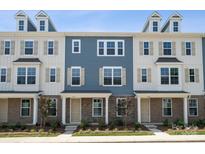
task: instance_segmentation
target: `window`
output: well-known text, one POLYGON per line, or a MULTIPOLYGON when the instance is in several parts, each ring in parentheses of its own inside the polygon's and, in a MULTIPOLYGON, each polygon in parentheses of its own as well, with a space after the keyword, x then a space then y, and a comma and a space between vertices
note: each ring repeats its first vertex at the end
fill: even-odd
POLYGON ((171 55, 172 47, 171 46, 171 42, 163 42, 163 54, 166 55, 171 55))
POLYGON ((162 103, 163 112, 163 116, 172 116, 172 100, 169 98, 163 98, 162 101, 163 105, 162 103))
POLYGON ((54 53, 54 42, 52 41, 48 41, 48 55, 53 55, 54 53))
POLYGON ((142 70, 141 68, 142 75, 141 73, 142 81, 143 82, 147 82, 147 69, 143 68, 142 70))
POLYGON ((185 45, 185 49, 186 55, 191 55, 191 42, 186 42, 185 45))
POLYGON ((80 77, 81 73, 79 72, 81 72, 81 68, 79 67, 73 67, 72 70, 72 86, 80 86, 80 77))
POLYGON ((173 21, 173 32, 178 32, 179 30, 179 23, 175 21, 174 23, 173 21))
POLYGON ((161 84, 165 85, 170 84, 174 85, 175 84, 179 84, 179 77, 178 68, 161 68, 161 84))
POLYGON ((117 109, 116 113, 117 117, 121 117, 125 115, 126 113, 126 99, 124 98, 118 98, 117 101, 116 105, 117 105, 116 109, 117 109))
POLYGON ((21 116, 23 117, 26 116, 24 117, 30 116, 30 110, 31 104, 30 103, 30 99, 22 99, 21 104, 21 116))
POLYGON ((92 108, 92 116, 95 117, 102 117, 103 115, 103 99, 93 99, 92 108))
POLYGON ((27 84, 35 84, 36 82, 36 68, 28 68, 27 71, 27 84))
POLYGON ((25 55, 32 55, 33 53, 33 41, 25 41, 25 55))
POLYGON ((149 42, 144 42, 144 55, 149 55, 149 42))
POLYGON ((45 31, 45 20, 40 20, 40 31, 45 31))
POLYGON ((194 69, 189 69, 189 78, 190 82, 195 82, 195 73, 194 69))
POLYGON ((104 75, 104 85, 107 86, 120 86, 121 84, 121 77, 122 79, 121 74, 121 72, 122 68, 121 68, 106 67, 103 69, 104 75))
POLYGON ((51 68, 50 71, 50 82, 55 82, 56 80, 56 69, 55 68, 51 68))
POLYGON ((9 55, 10 54, 11 46, 11 42, 9 41, 5 41, 4 44, 4 53, 5 55, 9 55))
POLYGON ((18 30, 20 31, 24 31, 24 20, 19 20, 19 25, 18 30))
POLYGON ((189 115, 192 116, 197 116, 198 114, 198 103, 197 99, 189 99, 188 104, 189 102, 189 115))
POLYGON ((55 98, 51 98, 53 99, 50 99, 48 107, 48 116, 56 116, 57 114, 57 99, 55 98))
POLYGON ((81 48, 80 50, 81 46, 81 41, 79 40, 72 40, 72 53, 80 53, 81 52, 81 48))
POLYGON ((36 84, 36 68, 30 67, 27 68, 23 67, 19 67, 17 70, 17 84, 36 84))
POLYGON ((153 21, 153 32, 158 32, 158 22, 157 21, 153 21))
POLYGON ((97 43, 98 56, 124 56, 124 41, 122 40, 99 40, 97 41, 98 45, 97 43))
POLYGON ((1 68, 0 71, 0 76, 1 74, 0 78, 0 82, 6 82, 6 78, 7 74, 6 68, 1 68))

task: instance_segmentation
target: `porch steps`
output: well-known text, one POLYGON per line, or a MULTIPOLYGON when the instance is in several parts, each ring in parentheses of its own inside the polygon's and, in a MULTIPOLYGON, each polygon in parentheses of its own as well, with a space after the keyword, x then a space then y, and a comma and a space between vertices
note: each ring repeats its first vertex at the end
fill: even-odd
POLYGON ((77 129, 78 125, 69 125, 65 126, 65 131, 75 131, 77 129))

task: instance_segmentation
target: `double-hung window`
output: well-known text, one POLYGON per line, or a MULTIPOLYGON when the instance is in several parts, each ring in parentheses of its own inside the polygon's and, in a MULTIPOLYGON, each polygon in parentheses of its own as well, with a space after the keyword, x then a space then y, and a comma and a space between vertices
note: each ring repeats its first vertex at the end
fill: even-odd
POLYGON ((48 45, 47 43, 48 47, 48 55, 53 55, 54 53, 54 42, 52 41, 48 41, 48 45))
POLYGON ((54 68, 50 68, 50 82, 56 82, 56 69, 54 68))
POLYGON ((126 113, 126 107, 127 109, 126 104, 126 98, 117 98, 116 107, 117 111, 116 109, 116 113, 117 117, 121 117, 125 115, 126 113))
POLYGON ((30 116, 30 112, 31 108, 30 110, 31 106, 30 99, 22 99, 21 102, 21 115, 22 117, 26 117, 30 116))
POLYGON ((24 20, 19 20, 18 30, 20 31, 24 31, 24 20))
POLYGON ((40 20, 40 31, 45 31, 45 20, 40 20))
POLYGON ((107 55, 115 55, 115 42, 114 41, 111 41, 107 42, 107 55))
POLYGON ((123 48, 123 43, 124 42, 120 41, 118 43, 117 41, 118 47, 118 51, 117 55, 123 55, 123 50, 124 46, 123 48))
POLYGON ((72 53, 81 53, 81 40, 72 40, 72 53))
POLYGON ((27 84, 35 84, 36 82, 36 68, 27 68, 27 84))
POLYGON ((80 82, 81 78, 80 79, 81 73, 81 68, 79 67, 72 67, 71 70, 72 80, 72 84, 70 85, 75 86, 80 86, 80 82))
POLYGON ((102 117, 103 115, 103 99, 101 99, 95 98, 94 100, 93 98, 92 109, 92 116, 95 117, 102 117))
POLYGON ((191 51, 191 42, 185 42, 185 49, 186 55, 191 55, 192 54, 191 51))
POLYGON ((0 82, 6 82, 7 71, 6 68, 1 68, 0 71, 0 82))
POLYGON ((117 68, 111 67, 104 67, 103 71, 104 75, 104 85, 107 86, 118 86, 122 85, 122 74, 121 76, 122 72, 122 68, 120 67, 115 67, 117 68))
POLYGON ((179 79, 178 68, 170 68, 170 72, 171 84, 179 84, 179 79))
POLYGON ((11 45, 11 41, 5 41, 4 44, 4 54, 6 55, 10 55, 11 45))
POLYGON ((169 68, 161 68, 161 84, 169 84, 169 68))
POLYGON ((189 105, 188 103, 189 109, 189 116, 198 116, 198 103, 197 99, 189 99, 188 101, 189 105))
POLYGON ((26 84, 26 68, 22 67, 19 67, 17 70, 17 84, 26 84))
POLYGON ((53 98, 49 100, 48 111, 48 116, 56 116, 57 114, 57 99, 55 98, 53 98))
POLYGON ((99 41, 98 43, 99 51, 99 55, 104 55, 104 44, 105 44, 103 41, 99 41))
POLYGON ((162 101, 162 108, 163 116, 172 116, 172 102, 171 98, 163 98, 162 101))
POLYGON ((33 41, 25 41, 25 55, 32 55, 33 53, 33 41))
POLYGON ((191 82, 195 82, 195 70, 193 69, 189 69, 189 81, 191 82))
POLYGON ((177 21, 173 22, 173 32, 178 32, 179 30, 179 22, 175 22, 177 21))
POLYGON ((146 68, 142 68, 141 71, 141 78, 142 82, 147 82, 147 69, 146 68))
POLYGON ((172 55, 172 47, 171 42, 163 42, 163 55, 172 55))
POLYGON ((161 68, 161 84, 165 85, 172 84, 170 85, 175 85, 179 84, 179 73, 178 68, 161 68))
POLYGON ((17 84, 36 84, 36 68, 31 67, 25 68, 27 67, 19 67, 17 70, 17 84))
POLYGON ((143 49, 144 53, 142 54, 146 55, 149 55, 149 42, 144 42, 143 47, 145 48, 143 49))
POLYGON ((153 21, 152 25, 153 23, 152 27, 153 25, 152 29, 153 27, 153 32, 158 32, 158 22, 157 21, 153 21))

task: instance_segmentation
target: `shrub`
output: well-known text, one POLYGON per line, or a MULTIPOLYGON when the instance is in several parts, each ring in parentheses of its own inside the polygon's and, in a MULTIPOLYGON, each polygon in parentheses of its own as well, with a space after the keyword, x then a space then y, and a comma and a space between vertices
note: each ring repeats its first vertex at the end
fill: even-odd
POLYGON ((170 125, 171 127, 171 121, 170 121, 167 119, 166 118, 163 122, 163 126, 169 127, 170 125))
POLYGON ((53 133, 55 131, 53 129, 49 129, 48 132, 49 133, 53 133))
POLYGON ((177 119, 174 123, 176 126, 180 127, 184 127, 184 121, 180 119, 177 119))
POLYGON ((135 130, 139 130, 140 126, 141 127, 140 123, 136 122, 134 125, 135 130))
POLYGON ((17 129, 21 129, 21 125, 22 126, 20 122, 17 122, 15 125, 16 130, 17 129))
POLYGON ((199 119, 196 123, 197 126, 201 128, 205 127, 205 120, 199 119))
POLYGON ((83 119, 82 121, 81 119, 80 128, 82 128, 84 131, 89 125, 89 124, 87 120, 83 119))
POLYGON ((15 130, 16 128, 16 126, 14 125, 9 125, 8 128, 9 129, 15 130))
POLYGON ((7 129, 8 127, 8 125, 4 123, 4 124, 1 125, 2 130, 3 129, 7 129))
POLYGON ((29 131, 32 132, 36 132, 36 129, 33 128, 29 131))
POLYGON ((45 125, 47 127, 51 127, 51 123, 50 122, 46 122, 45 125))
POLYGON ((43 129, 39 129, 39 131, 37 132, 42 133, 46 131, 43 129))
POLYGON ((109 125, 108 125, 110 130, 113 130, 116 126, 114 121, 111 121, 109 125))
POLYGON ((102 119, 98 121, 99 126, 98 124, 99 128, 100 129, 106 128, 105 127, 106 125, 105 124, 104 119, 103 121, 102 119))
POLYGON ((122 119, 120 118, 116 118, 114 121, 116 126, 123 126, 124 124, 122 119))

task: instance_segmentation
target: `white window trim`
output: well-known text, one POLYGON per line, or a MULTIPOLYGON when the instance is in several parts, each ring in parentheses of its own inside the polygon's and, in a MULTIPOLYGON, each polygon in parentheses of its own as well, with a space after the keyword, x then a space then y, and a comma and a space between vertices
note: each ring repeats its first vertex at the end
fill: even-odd
POLYGON ((37 68, 32 66, 18 66, 16 70, 16 83, 18 86, 29 85, 36 85, 37 83, 37 68), (27 82, 28 72, 28 68, 35 68, 36 72, 35 79, 35 84, 28 84, 27 82), (26 69, 25 80, 25 84, 18 84, 18 68, 25 68, 26 69))
POLYGON ((171 57, 175 57, 173 54, 173 48, 172 41, 168 40, 166 40, 162 42, 162 54, 163 52, 162 56, 171 57), (164 52, 164 43, 166 43, 167 42, 171 43, 171 55, 165 55, 164 52))
POLYGON ((179 32, 180 28, 179 30, 179 21, 173 21, 172 22, 172 32, 176 33, 179 32), (178 31, 174 31, 174 28, 177 26, 174 26, 174 23, 177 22, 178 24, 177 29, 178 27, 178 31))
POLYGON ((168 67, 164 66, 166 67, 160 67, 160 85, 164 86, 168 85, 172 86, 176 86, 180 85, 180 68, 178 67, 172 66, 174 67, 168 67), (162 84, 161 81, 161 76, 162 78, 161 73, 161 68, 168 68, 169 70, 169 84, 162 84), (178 70, 178 84, 171 84, 171 68, 177 68, 178 70))
POLYGON ((39 32, 45 32, 46 30, 46 20, 40 19, 39 22, 39 32), (41 30, 41 26, 40 22, 43 21, 44 21, 44 30, 41 30))
POLYGON ((172 98, 162 98, 162 117, 172 117, 173 115, 173 105, 172 98), (170 99, 171 101, 171 115, 165 115, 164 112, 164 103, 163 99, 170 99))
POLYGON ((80 87, 81 85, 81 68, 82 70, 81 66, 72 66, 71 69, 71 86, 74 87, 80 87), (72 82, 72 73, 73 69, 80 69, 80 84, 78 85, 73 85, 72 82))
POLYGON ((188 107, 189 117, 197 117, 198 115, 198 99, 196 98, 192 98, 188 99, 188 107), (191 115, 190 112, 190 106, 189 102, 190 104, 189 100, 196 100, 196 105, 197 109, 196 107, 197 111, 197 115, 191 115))
POLYGON ((101 57, 105 56, 112 57, 117 57, 115 56, 119 57, 118 56, 120 57, 125 56, 125 40, 97 40, 97 56, 103 56, 101 57), (107 55, 107 42, 115 42, 115 55, 107 55), (99 54, 99 42, 104 42, 104 54, 102 55, 99 54), (122 42, 123 44, 123 49, 122 47, 123 51, 122 50, 123 54, 122 55, 118 55, 118 42, 122 42))
POLYGON ((159 32, 159 21, 155 20, 152 21, 152 32, 159 32), (157 22, 157 26, 154 26, 153 25, 154 22, 157 22), (154 31, 154 29, 153 31, 154 27, 157 27, 157 31, 154 31))
POLYGON ((139 68, 141 69, 141 79, 142 83, 148 83, 148 68, 144 67, 139 68), (143 82, 142 79, 142 69, 146 69, 146 82, 143 82))
POLYGON ((103 66, 103 73, 102 71, 103 75, 103 82, 104 80, 104 69, 112 69, 112 85, 104 85, 104 81, 103 84, 103 86, 106 87, 122 87, 123 86, 122 83, 122 67, 120 66, 103 66), (121 85, 115 85, 113 84, 114 76, 114 72, 113 74, 114 70, 113 72, 114 69, 121 69, 121 85))
POLYGON ((3 55, 6 56, 10 56, 11 54, 11 40, 4 40, 4 53, 3 55), (5 54, 6 44, 5 46, 6 43, 5 42, 10 42, 10 53, 9 54, 5 54))
POLYGON ((185 41, 184 45, 185 51, 185 56, 192 56, 192 42, 190 41, 185 41), (190 50, 191 54, 189 55, 186 54, 186 50, 187 48, 186 47, 186 43, 190 43, 190 50))
POLYGON ((150 56, 150 41, 145 40, 144 42, 143 40, 143 56, 150 56), (144 45, 145 42, 148 42, 148 50, 149 54, 147 55, 144 54, 144 48, 145 50, 144 45))
POLYGON ((50 56, 54 56, 54 40, 47 40, 47 55, 50 56), (49 54, 49 42, 53 42, 53 54, 49 54))
POLYGON ((79 39, 73 39, 72 42, 72 53, 75 54, 80 54, 81 52, 81 40, 79 39), (78 52, 74 52, 74 42, 78 42, 79 44, 79 51, 78 52))
POLYGON ((195 68, 191 67, 189 68, 188 69, 188 77, 189 79, 188 80, 190 84, 192 84, 196 83, 196 77, 195 68), (194 71, 194 82, 191 82, 190 77, 190 69, 193 69, 194 71))
MULTIPOLYGON (((118 102, 119 104, 118 100, 126 99, 124 100, 128 101, 127 100, 126 98, 117 98, 116 101, 116 108, 118 108, 118 102)), ((116 117, 123 117, 123 116, 118 114, 118 110, 116 110, 116 117)))
POLYGON ((29 98, 22 98, 20 104, 20 117, 26 118, 27 117, 31 117, 31 99, 29 98), (22 107, 23 109, 22 104, 23 99, 24 100, 29 100, 29 105, 30 103, 29 107, 30 105, 29 110, 29 115, 27 116, 22 115, 22 107))
POLYGON ((34 40, 24 40, 24 56, 33 56, 34 54, 34 40), (25 54, 26 46, 26 42, 28 41, 33 42, 33 53, 31 54, 25 54))
POLYGON ((103 99, 101 98, 93 98, 92 101, 92 117, 103 117, 103 99), (102 104, 101 111, 101 115, 94 115, 94 100, 97 99, 101 100, 101 106, 102 104))
POLYGON ((27 28, 26 25, 26 20, 24 19, 18 19, 17 23, 18 21, 18 24, 17 31, 22 32, 28 31, 25 29, 27 28), (20 23, 19 25, 20 21, 21 21, 25 22, 23 24, 23 30, 20 30, 20 27, 19 29, 20 25, 20 23))
POLYGON ((8 72, 7 71, 7 67, 0 67, 0 83, 6 83, 7 81, 7 76, 8 72), (1 80, 1 76, 2 74, 1 69, 6 69, 6 78, 5 82, 2 82, 1 80))
POLYGON ((58 101, 57 103, 58 99, 56 98, 50 98, 50 100, 55 100, 56 104, 56 111, 55 115, 48 115, 48 117, 57 117, 57 109, 58 101))
POLYGON ((56 83, 56 82, 57 71, 56 73, 57 69, 56 67, 50 67, 49 70, 49 83, 56 83), (50 79, 51 76, 51 69, 55 69, 55 82, 51 82, 51 79, 50 81, 51 78, 50 79))

